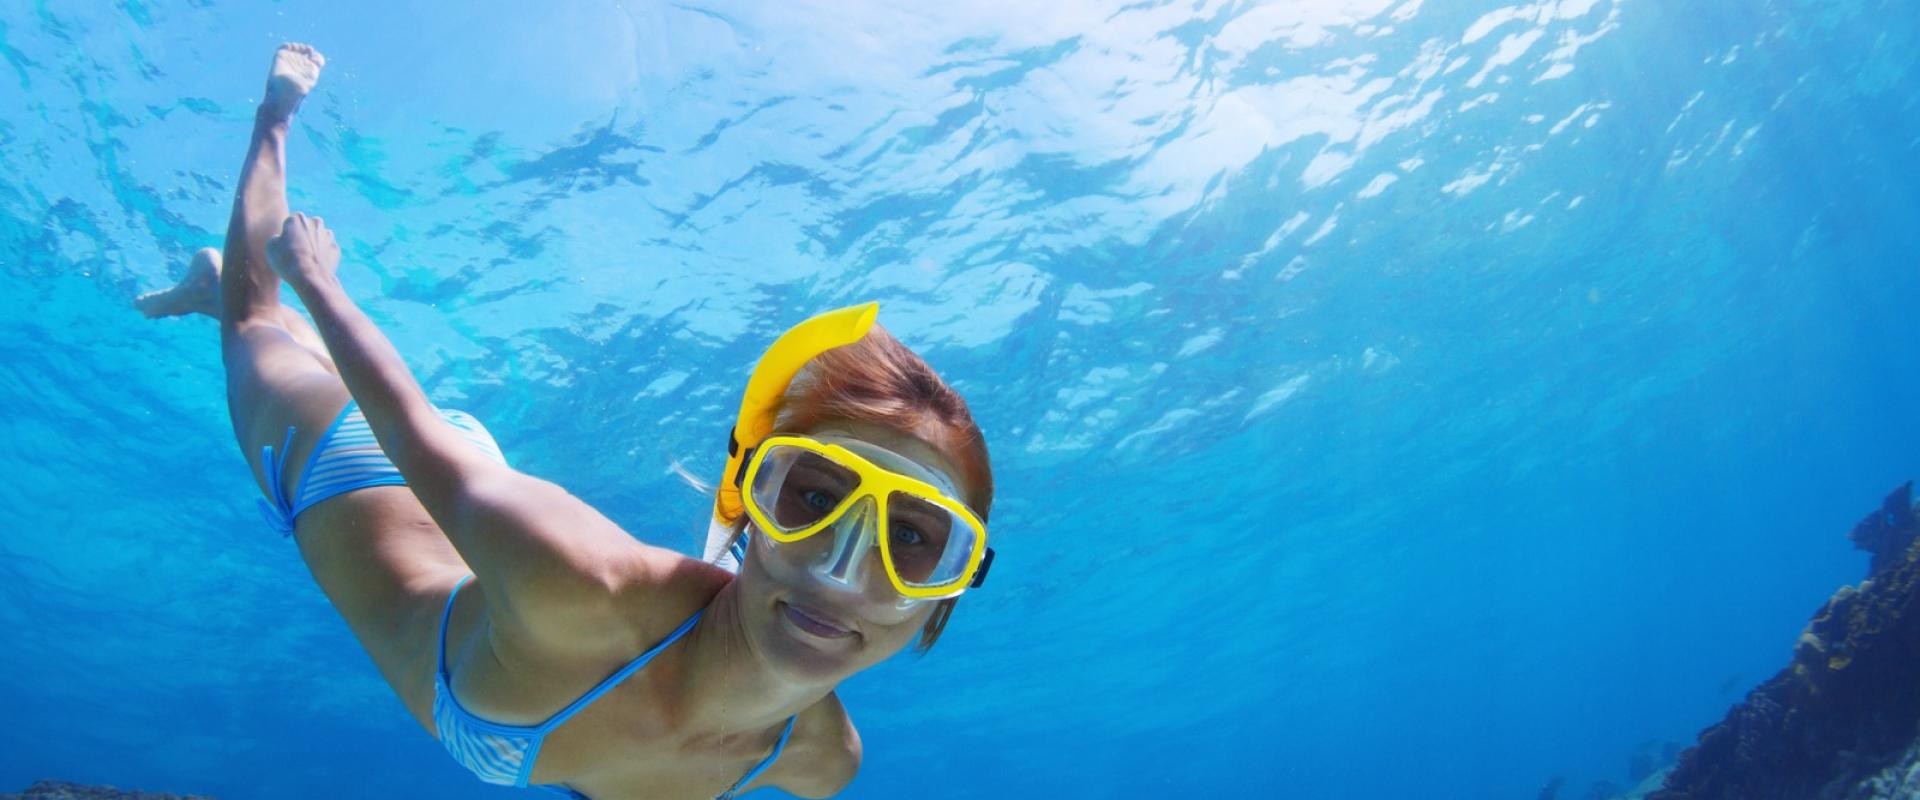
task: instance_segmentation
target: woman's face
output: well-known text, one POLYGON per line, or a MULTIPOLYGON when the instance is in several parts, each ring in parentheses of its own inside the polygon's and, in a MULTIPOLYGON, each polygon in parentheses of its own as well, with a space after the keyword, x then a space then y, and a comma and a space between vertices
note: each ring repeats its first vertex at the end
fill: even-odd
MULTIPOLYGON (((834 547, 835 537, 826 531, 795 543, 777 543, 765 535, 753 531, 751 549, 738 578, 744 620, 764 651, 808 681, 835 682, 889 657, 912 641, 932 613, 938 601, 905 602, 889 580, 877 549, 867 548, 850 584, 822 581, 813 574, 813 567, 834 547)), ((878 425, 850 421, 825 423, 803 432, 809 436, 850 438, 884 449, 909 461, 903 469, 923 470, 967 496, 968 489, 952 461, 921 439, 878 425)))

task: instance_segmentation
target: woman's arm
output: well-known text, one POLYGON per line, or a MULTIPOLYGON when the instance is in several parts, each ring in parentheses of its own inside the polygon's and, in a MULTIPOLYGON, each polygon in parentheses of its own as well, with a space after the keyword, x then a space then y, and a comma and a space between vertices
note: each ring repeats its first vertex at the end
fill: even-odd
POLYGON ((269 262, 305 303, 347 386, 382 449, 485 588, 494 622, 518 620, 529 633, 566 635, 554 624, 609 603, 622 575, 668 553, 639 543, 600 513, 553 483, 520 473, 485 456, 439 416, 391 343, 344 291, 336 277, 340 249, 321 219, 294 213, 267 247, 269 262))

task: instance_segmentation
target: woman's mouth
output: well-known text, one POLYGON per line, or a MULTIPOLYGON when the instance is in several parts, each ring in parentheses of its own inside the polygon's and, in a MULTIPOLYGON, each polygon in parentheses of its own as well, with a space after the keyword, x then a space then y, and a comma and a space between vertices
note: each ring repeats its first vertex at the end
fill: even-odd
POLYGON ((783 614, 790 623, 804 632, 821 638, 832 639, 841 639, 852 635, 852 631, 836 622, 825 612, 810 608, 799 607, 781 600, 783 614))

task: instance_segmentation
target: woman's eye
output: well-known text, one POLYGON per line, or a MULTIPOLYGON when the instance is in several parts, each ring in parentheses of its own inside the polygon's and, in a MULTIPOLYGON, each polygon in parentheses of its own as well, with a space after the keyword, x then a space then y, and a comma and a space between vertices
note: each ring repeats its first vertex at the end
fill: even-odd
POLYGON ((837 498, 825 492, 816 489, 803 491, 802 498, 808 505, 817 510, 822 511, 831 510, 837 503, 837 498))
POLYGON ((895 543, 904 546, 913 546, 921 544, 925 541, 925 537, 916 529, 910 526, 897 523, 890 526, 892 537, 895 543))

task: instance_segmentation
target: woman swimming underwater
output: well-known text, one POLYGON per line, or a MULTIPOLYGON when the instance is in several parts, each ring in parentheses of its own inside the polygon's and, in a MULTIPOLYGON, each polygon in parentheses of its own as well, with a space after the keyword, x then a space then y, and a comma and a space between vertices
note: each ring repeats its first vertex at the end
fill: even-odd
POLYGON ((963 400, 920 359, 875 324, 873 304, 825 313, 783 334, 754 370, 732 436, 704 562, 641 542, 560 487, 511 469, 487 430, 469 415, 432 406, 391 344, 345 293, 335 275, 341 251, 320 218, 287 214, 283 152, 291 117, 325 63, 313 48, 290 44, 277 51, 256 121, 221 257, 203 250, 180 286, 136 301, 152 317, 202 312, 219 319, 234 433, 262 491, 269 523, 293 537, 312 574, 413 716, 483 782, 541 788, 574 798, 711 798, 771 786, 805 797, 827 797, 848 785, 861 761, 861 742, 833 688, 918 639, 922 649, 935 642, 961 593, 982 582, 991 560, 985 524, 993 489, 987 450, 963 400), (319 330, 277 300, 282 279, 301 297, 319 330))

